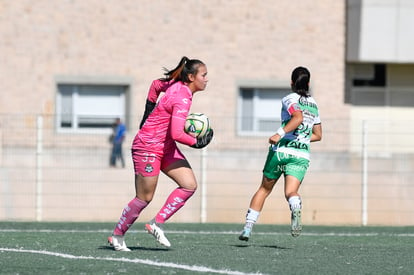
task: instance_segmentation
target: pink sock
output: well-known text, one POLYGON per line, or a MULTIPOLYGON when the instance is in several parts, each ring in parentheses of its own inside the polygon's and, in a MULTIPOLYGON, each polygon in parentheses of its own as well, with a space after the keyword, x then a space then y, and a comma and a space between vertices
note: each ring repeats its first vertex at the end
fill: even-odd
POLYGON ((177 188, 170 194, 166 201, 164 205, 158 213, 155 218, 156 223, 163 223, 166 221, 183 206, 188 199, 194 194, 195 190, 190 190, 182 188, 177 188))
POLYGON ((140 213, 148 204, 148 203, 139 199, 135 197, 134 199, 130 201, 126 207, 124 208, 121 216, 120 219, 113 232, 114 235, 124 235, 129 228, 135 221, 138 217, 140 213))

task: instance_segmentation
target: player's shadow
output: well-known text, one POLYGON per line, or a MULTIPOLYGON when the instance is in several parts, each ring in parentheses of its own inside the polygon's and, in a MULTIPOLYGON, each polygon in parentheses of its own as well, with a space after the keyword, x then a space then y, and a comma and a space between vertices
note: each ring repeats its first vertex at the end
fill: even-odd
POLYGON ((138 246, 134 247, 129 247, 132 251, 136 250, 149 251, 168 251, 172 250, 169 248, 153 247, 149 247, 138 246))
MULTIPOLYGON (((134 246, 128 246, 128 248, 132 251, 137 251, 141 250, 142 251, 168 251, 172 249, 156 247, 152 247, 134 246)), ((101 246, 97 248, 101 250, 109 250, 114 251, 114 249, 112 247, 108 246, 101 246)))
POLYGON ((279 246, 275 245, 262 245, 246 244, 241 244, 237 245, 231 245, 231 246, 240 248, 249 247, 258 247, 269 248, 283 250, 291 249, 293 248, 279 246))
POLYGON ((284 250, 292 249, 293 248, 279 246, 275 245, 258 245, 259 247, 270 248, 284 250))

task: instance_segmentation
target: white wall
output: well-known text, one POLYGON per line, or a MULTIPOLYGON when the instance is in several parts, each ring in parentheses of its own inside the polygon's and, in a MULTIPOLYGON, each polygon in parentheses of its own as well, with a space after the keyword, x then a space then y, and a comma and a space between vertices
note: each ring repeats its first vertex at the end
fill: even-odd
POLYGON ((400 63, 414 62, 414 28, 414 1, 408 0, 348 0, 348 44, 347 61, 369 62, 400 63))

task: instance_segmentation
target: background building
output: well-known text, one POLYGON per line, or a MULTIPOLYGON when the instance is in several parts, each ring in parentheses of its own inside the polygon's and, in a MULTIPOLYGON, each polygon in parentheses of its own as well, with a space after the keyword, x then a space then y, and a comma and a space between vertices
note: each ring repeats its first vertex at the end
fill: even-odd
MULTIPOLYGON (((174 68, 182 56, 200 59, 207 64, 210 80, 206 91, 195 95, 192 111, 206 113, 211 119, 215 132, 215 139, 205 152, 182 147, 190 159, 200 182, 199 190, 183 211, 172 218, 178 222, 242 222, 251 196, 258 186, 267 149, 267 138, 279 126, 280 100, 290 90, 290 73, 295 66, 302 65, 310 68, 312 92, 320 107, 324 131, 323 142, 313 144, 312 165, 301 190, 304 200, 304 224, 384 224, 399 225, 414 224, 411 178, 413 174, 412 116, 414 112, 414 65, 412 29, 414 4, 407 0, 388 0, 340 1, 328 0, 198 1, 194 0, 168 1, 127 0, 123 1, 72 0, 6 1, 0 2, 0 187, 0 220, 36 220, 110 221, 118 219, 123 203, 134 195, 133 172, 129 154, 129 145, 137 130, 143 111, 147 90, 152 80, 162 76, 163 68, 174 68), (117 116, 127 123, 128 136, 124 147, 127 161, 127 169, 109 169, 109 137, 111 124, 117 116)), ((260 223, 286 223, 290 219, 280 183, 261 215, 260 223)), ((141 219, 151 218, 174 186, 167 178, 162 178, 154 201, 141 219)))

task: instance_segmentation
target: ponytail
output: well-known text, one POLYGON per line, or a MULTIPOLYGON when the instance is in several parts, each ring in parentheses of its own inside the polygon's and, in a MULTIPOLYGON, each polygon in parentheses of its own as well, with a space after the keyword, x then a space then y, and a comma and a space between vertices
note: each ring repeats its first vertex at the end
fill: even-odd
POLYGON ((309 90, 310 73, 307 68, 303 67, 298 67, 293 70, 291 78, 292 83, 291 85, 292 91, 300 95, 306 97, 310 97, 309 90))
POLYGON ((179 81, 181 81, 185 83, 189 83, 190 81, 188 77, 189 74, 195 75, 197 73, 199 65, 203 65, 205 64, 201 61, 196 59, 189 59, 188 57, 184 56, 183 56, 180 61, 178 65, 172 70, 168 70, 164 67, 165 73, 164 72, 165 77, 160 80, 165 81, 167 82, 173 80, 174 82, 179 81))

